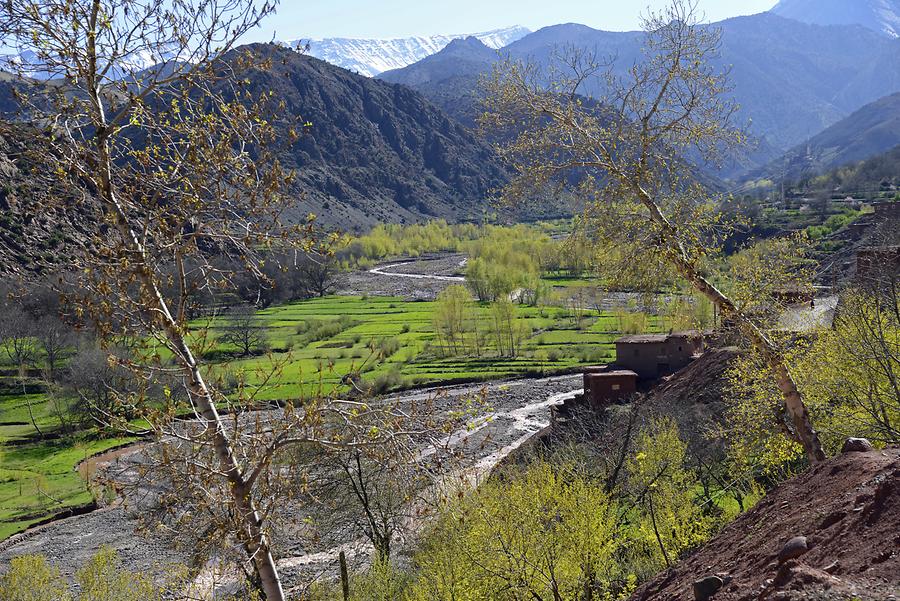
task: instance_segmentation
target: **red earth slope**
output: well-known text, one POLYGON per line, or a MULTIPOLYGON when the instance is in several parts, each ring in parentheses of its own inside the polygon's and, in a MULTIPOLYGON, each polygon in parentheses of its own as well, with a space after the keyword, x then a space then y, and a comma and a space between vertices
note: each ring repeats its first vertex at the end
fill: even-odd
POLYGON ((639 589, 631 601, 694 600, 693 582, 718 575, 725 583, 709 601, 789 600, 900 600, 900 448, 886 450, 842 454, 777 487, 755 507, 728 526, 716 537, 670 570, 639 589), (806 536, 808 551, 794 559, 779 562, 778 556, 789 539, 806 536))

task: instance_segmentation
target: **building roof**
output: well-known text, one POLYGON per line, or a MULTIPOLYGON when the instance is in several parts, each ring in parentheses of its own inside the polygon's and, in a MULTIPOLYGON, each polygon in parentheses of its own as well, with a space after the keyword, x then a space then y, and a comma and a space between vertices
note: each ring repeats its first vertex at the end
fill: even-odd
POLYGON ((632 377, 636 378, 639 377, 637 373, 631 370, 613 370, 605 372, 599 373, 594 373, 586 374, 590 377, 632 377))
POLYGON ((703 335, 694 329, 688 331, 674 332, 667 334, 645 334, 624 336, 616 340, 616 344, 645 344, 664 343, 672 339, 683 339, 698 338, 703 335))
POLYGON ((639 344, 662 343, 666 342, 669 338, 669 334, 644 334, 640 335, 634 335, 624 336, 616 340, 616 344, 639 344))

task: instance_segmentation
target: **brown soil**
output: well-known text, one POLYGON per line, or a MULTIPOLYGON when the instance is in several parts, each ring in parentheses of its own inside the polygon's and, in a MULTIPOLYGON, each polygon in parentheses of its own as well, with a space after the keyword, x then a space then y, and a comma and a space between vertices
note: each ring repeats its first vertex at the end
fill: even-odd
POLYGON ((720 575, 727 583, 711 599, 716 601, 853 599, 863 601, 900 599, 900 449, 893 448, 883 451, 842 454, 777 487, 755 507, 728 526, 716 537, 670 570, 639 589, 631 601, 689 600, 694 598, 693 582, 712 575, 720 575), (807 536, 809 551, 797 558, 780 564, 777 556, 787 541, 798 536, 807 536))

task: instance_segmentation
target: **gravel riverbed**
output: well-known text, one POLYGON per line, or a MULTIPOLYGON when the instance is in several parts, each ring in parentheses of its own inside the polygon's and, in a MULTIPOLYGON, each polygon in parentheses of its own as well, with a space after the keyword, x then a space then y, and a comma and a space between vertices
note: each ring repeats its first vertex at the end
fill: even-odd
MULTIPOLYGON (((467 458, 467 469, 472 477, 484 476, 501 460, 549 423, 549 406, 580 389, 580 376, 561 376, 551 378, 511 380, 404 392, 386 398, 401 406, 430 400, 434 412, 445 415, 465 409, 468 399, 477 398, 483 410, 472 416, 467 423, 449 435, 445 444, 467 458)), ((173 538, 163 532, 145 533, 136 531, 142 503, 130 501, 124 504, 120 502, 84 515, 68 518, 39 527, 0 543, 0 570, 15 556, 35 553, 44 554, 68 578, 102 547, 115 548, 127 569, 148 573, 158 573, 168 565, 190 563, 190 552, 176 547, 173 538)), ((275 539, 285 582, 288 587, 300 587, 312 577, 321 574, 336 574, 337 553, 342 550, 365 561, 370 550, 349 525, 343 532, 332 532, 330 536, 313 540, 290 531, 277 532, 275 539)), ((141 449, 138 445, 131 454, 118 455, 106 471, 109 477, 128 479, 131 472, 129 462, 141 461, 141 449)), ((315 514, 315 508, 299 506, 289 510, 298 523, 315 514)), ((424 446, 421 453, 432 452, 424 446)))

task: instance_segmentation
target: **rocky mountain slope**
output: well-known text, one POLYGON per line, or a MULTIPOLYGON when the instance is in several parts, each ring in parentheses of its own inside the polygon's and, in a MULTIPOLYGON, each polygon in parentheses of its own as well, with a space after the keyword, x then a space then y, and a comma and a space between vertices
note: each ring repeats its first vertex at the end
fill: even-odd
POLYGON ((426 217, 441 217, 453 220, 479 217, 492 191, 506 182, 506 173, 490 147, 413 90, 357 75, 324 62, 273 44, 246 46, 258 58, 271 59, 272 69, 247 73, 249 91, 256 96, 272 91, 283 104, 283 128, 296 127, 298 123, 310 123, 301 138, 284 151, 282 160, 298 172, 296 214, 316 213, 322 222, 346 228, 365 227, 378 221, 407 222, 426 217))
MULTIPOLYGON (((260 59, 271 59, 272 69, 255 69, 243 74, 248 83, 243 87, 257 98, 271 91, 284 105, 275 119, 284 132, 281 161, 298 172, 294 213, 298 218, 314 212, 323 224, 351 230, 369 226, 379 221, 408 222, 437 216, 452 220, 480 218, 492 191, 504 185, 507 174, 491 148, 412 89, 367 78, 275 44, 258 44, 234 52, 249 50, 260 59), (290 128, 305 132, 294 144, 288 142, 290 128)), ((5 82, 0 79, 0 112, 12 104, 9 94, 3 95, 5 82)), ((223 85, 226 96, 233 91, 223 85)))
POLYGON ((900 0, 782 0, 771 10, 775 14, 804 22, 825 25, 840 25, 857 24, 894 38, 900 37, 900 0))
MULTIPOLYGON (((407 222, 436 217, 458 220, 480 218, 493 191, 505 183, 508 175, 491 148, 413 90, 360 76, 281 46, 269 44, 244 47, 260 58, 272 59, 271 70, 256 69, 244 74, 249 83, 245 86, 256 98, 273 90, 284 108, 275 118, 284 132, 281 161, 297 171, 298 179, 292 193, 296 199, 292 214, 299 218, 314 212, 322 224, 352 231, 380 222, 407 222), (290 127, 306 132, 292 145, 288 140, 290 127)), ((0 112, 15 109, 10 93, 9 78, 0 79, 0 112)), ((14 182, 8 179, 0 201, 11 195, 14 182)), ((17 161, 5 158, 4 165, 17 169, 17 161)), ((13 133, 6 140, 7 146, 16 141, 13 133)))
POLYGON ((752 509, 724 528, 720 534, 669 570, 638 590, 631 601, 670 601, 690 599, 719 601, 794 600, 845 600, 867 601, 897 599, 900 592, 900 449, 892 448, 884 451, 848 452, 810 469, 773 490, 752 509))
MULTIPOLYGON (((87 239, 82 225, 86 222, 75 201, 70 204, 71 211, 57 206, 52 212, 45 207, 37 208, 35 191, 45 192, 54 190, 55 176, 46 166, 35 164, 31 157, 40 148, 37 143, 39 133, 26 126, 8 123, 0 120, 0 274, 23 274, 30 271, 37 272, 51 267, 61 261, 60 251, 66 243, 74 238, 81 240, 87 239)), ((61 189, 58 194, 66 194, 61 189)))
POLYGON ((329 38, 306 40, 302 39, 289 42, 290 47, 304 49, 308 46, 307 53, 311 56, 324 60, 330 63, 366 76, 375 76, 382 72, 407 66, 438 52, 454 40, 474 37, 491 49, 499 49, 527 35, 531 30, 518 26, 467 35, 446 35, 422 36, 394 39, 329 38))
MULTIPOLYGON (((722 55, 717 66, 730 69, 734 97, 742 107, 739 117, 762 142, 755 163, 763 164, 772 158, 847 116, 867 103, 900 90, 900 42, 856 25, 827 27, 802 23, 770 13, 731 19, 713 25, 723 30, 722 55)), ((475 113, 471 105, 475 83, 498 59, 469 43, 465 50, 458 45, 449 46, 438 54, 403 69, 387 72, 379 76, 384 80, 413 87, 447 110, 464 119, 475 113)), ((574 23, 544 28, 512 43, 501 51, 510 58, 546 64, 555 49, 569 45, 596 50, 600 56, 616 55, 620 73, 639 58, 643 42, 642 34, 635 32, 605 32, 574 23)), ((602 81, 598 81, 585 89, 592 94, 602 94, 602 81)))

